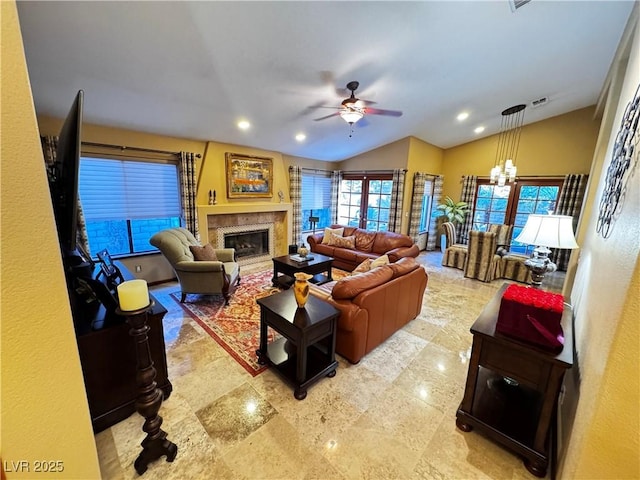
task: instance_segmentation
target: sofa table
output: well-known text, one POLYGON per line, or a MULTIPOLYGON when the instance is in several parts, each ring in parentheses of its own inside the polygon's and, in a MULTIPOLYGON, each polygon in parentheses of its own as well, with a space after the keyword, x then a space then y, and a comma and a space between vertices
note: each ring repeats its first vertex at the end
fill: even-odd
POLYGON ((549 465, 555 431, 551 426, 556 413, 557 401, 565 371, 573 366, 573 351, 572 309, 565 304, 562 320, 565 342, 562 352, 552 353, 495 332, 502 295, 508 285, 506 283, 486 306, 470 329, 474 337, 464 396, 457 413, 456 426, 467 433, 475 427, 493 440, 523 457, 525 466, 530 473, 540 477, 545 477, 549 465))
POLYGON ((339 363, 335 359, 335 351, 338 310, 328 303, 310 295, 304 308, 298 308, 292 289, 256 300, 261 309, 260 326, 260 345, 256 353, 260 364, 268 363, 276 368, 277 372, 295 386, 294 395, 296 399, 303 400, 307 395, 307 388, 325 376, 334 377, 339 363), (267 330, 268 326, 283 336, 267 346, 267 330))
POLYGON ((309 254, 312 259, 305 262, 298 262, 292 259, 290 255, 286 255, 273 258, 273 273, 272 282, 274 286, 287 289, 295 282, 294 273, 303 272, 314 276, 309 281, 316 284, 320 284, 332 281, 332 266, 333 258, 328 256, 322 255, 317 253, 309 254))

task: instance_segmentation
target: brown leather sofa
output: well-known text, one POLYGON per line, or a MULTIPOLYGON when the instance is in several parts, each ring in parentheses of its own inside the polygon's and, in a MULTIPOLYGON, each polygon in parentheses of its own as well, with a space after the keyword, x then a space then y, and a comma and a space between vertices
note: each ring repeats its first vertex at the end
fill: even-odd
POLYGON ((392 232, 369 231, 353 227, 338 225, 333 225, 329 228, 344 228, 343 237, 355 236, 355 249, 339 247, 322 243, 324 231, 307 237, 311 252, 317 252, 334 258, 333 267, 350 271, 367 259, 374 259, 386 253, 392 263, 404 257, 417 257, 419 253, 419 248, 409 236, 392 232))
POLYGON ((340 311, 336 339, 336 352, 352 363, 357 363, 368 353, 417 316, 421 312, 423 295, 427 285, 428 277, 426 271, 414 258, 406 257, 395 262, 375 268, 369 271, 345 277, 337 281, 333 281, 323 285, 312 285, 310 290, 311 294, 332 304, 340 311))

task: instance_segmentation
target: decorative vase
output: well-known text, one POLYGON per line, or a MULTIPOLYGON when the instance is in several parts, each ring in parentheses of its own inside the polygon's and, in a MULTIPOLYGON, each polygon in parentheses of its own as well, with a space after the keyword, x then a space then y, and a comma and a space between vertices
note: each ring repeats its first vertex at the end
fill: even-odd
POLYGON ((308 280, 314 276, 302 272, 298 272, 294 274, 295 280, 293 287, 294 291, 294 295, 299 309, 304 307, 308 299, 310 286, 308 280))
POLYGON ((299 247, 298 252, 298 253, 301 257, 306 258, 309 252, 308 249, 304 243, 299 247))

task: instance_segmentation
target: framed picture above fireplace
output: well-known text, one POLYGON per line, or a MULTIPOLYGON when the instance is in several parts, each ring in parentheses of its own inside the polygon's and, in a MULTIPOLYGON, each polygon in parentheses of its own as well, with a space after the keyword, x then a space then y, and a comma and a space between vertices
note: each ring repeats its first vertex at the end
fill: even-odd
POLYGON ((269 197, 273 197, 273 161, 271 158, 245 155, 227 152, 225 155, 226 159, 227 193, 227 198, 269 197))

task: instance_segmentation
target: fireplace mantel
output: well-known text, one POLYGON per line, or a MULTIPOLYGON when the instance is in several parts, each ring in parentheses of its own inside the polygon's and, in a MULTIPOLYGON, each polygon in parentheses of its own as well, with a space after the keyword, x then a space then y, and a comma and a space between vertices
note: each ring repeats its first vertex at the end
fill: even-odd
MULTIPOLYGON (((259 202, 249 202, 235 203, 222 203, 214 205, 197 205, 199 230, 202 244, 210 243, 209 233, 210 217, 220 215, 238 215, 255 213, 284 212, 287 236, 286 242, 278 242, 284 245, 288 245, 292 243, 292 235, 291 231, 293 207, 291 203, 259 202)), ((286 250, 284 253, 276 252, 276 254, 286 254, 286 250)))

